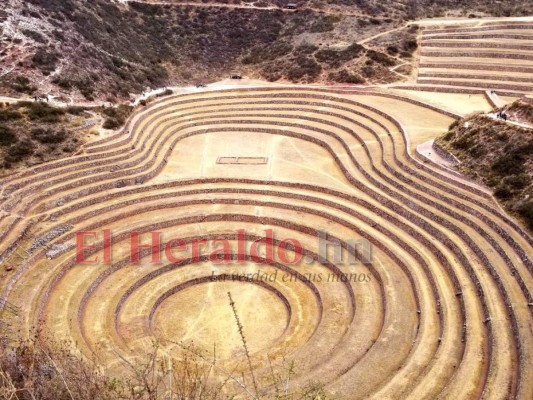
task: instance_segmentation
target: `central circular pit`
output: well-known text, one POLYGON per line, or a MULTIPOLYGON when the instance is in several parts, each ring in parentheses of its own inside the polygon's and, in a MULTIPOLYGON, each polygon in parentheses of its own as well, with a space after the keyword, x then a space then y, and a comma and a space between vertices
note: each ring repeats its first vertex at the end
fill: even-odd
POLYGON ((228 292, 230 292, 240 321, 245 321, 243 328, 249 351, 253 353, 271 348, 273 343, 281 338, 289 324, 289 313, 283 301, 273 292, 251 282, 244 284, 240 282, 204 282, 184 289, 164 300, 155 313, 152 325, 154 334, 164 340, 171 340, 194 344, 199 349, 212 352, 215 347, 217 359, 228 359, 244 355, 242 341, 240 337, 236 320, 231 307, 228 292))

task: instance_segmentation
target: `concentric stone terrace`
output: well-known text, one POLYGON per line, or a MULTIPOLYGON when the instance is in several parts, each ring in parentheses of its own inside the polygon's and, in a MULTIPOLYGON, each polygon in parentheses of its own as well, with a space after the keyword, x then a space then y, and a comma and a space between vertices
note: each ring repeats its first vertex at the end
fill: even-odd
MULTIPOLYGON (((245 334, 258 387, 268 394, 271 370, 294 358, 297 372, 291 383, 295 387, 313 380, 323 382, 334 398, 455 399, 533 399, 533 353, 532 314, 532 238, 502 211, 486 192, 444 169, 411 157, 413 146, 445 130, 455 116, 410 99, 371 91, 336 91, 302 88, 268 88, 183 94, 166 98, 135 115, 122 133, 88 144, 80 156, 34 167, 2 179, 1 253, 3 261, 16 267, 3 280, 3 298, 22 308, 16 323, 23 334, 38 326, 60 338, 71 339, 85 356, 95 351, 120 374, 122 361, 144 355, 154 339, 160 341, 169 352, 177 351, 175 342, 196 344, 211 358, 215 347, 220 368, 249 380, 249 370, 226 293, 231 292, 245 334), (261 238, 269 228, 275 232, 274 247, 287 237, 300 241, 307 264, 246 258, 242 263, 217 264, 207 256, 153 265, 145 248, 139 266, 129 261, 130 232, 161 232, 162 238, 181 238, 186 242, 224 238, 237 247, 237 232, 244 229, 247 241, 261 238), (75 232, 111 230, 113 239, 113 264, 78 265, 75 257, 75 232), (319 256, 318 232, 323 231, 350 251, 348 240, 365 239, 373 245, 372 262, 344 266, 319 256), (292 278, 232 281, 231 275, 245 271, 292 278), (263 160, 257 163, 217 163, 220 158, 241 159, 263 160), (342 279, 347 273, 358 279, 342 279)), ((91 255, 103 259, 101 235, 91 255)), ((284 246, 290 260, 296 249, 284 246)))
POLYGON ((410 88, 417 90, 433 90, 441 92, 453 92, 474 93, 486 90, 496 90, 501 95, 521 95, 530 93, 533 88, 533 25, 527 21, 515 21, 483 22, 476 21, 470 24, 448 25, 424 28, 421 39, 421 49, 416 86, 410 88))

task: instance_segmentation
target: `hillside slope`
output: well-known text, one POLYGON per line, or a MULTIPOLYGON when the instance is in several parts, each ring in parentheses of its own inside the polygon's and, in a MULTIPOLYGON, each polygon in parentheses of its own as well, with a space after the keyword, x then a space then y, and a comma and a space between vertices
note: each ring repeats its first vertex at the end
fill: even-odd
POLYGON ((387 46, 391 51, 373 43, 357 44, 362 40, 380 33, 402 28, 408 20, 419 17, 469 14, 467 8, 479 15, 522 15, 528 12, 528 6, 516 1, 506 2, 506 7, 496 7, 483 0, 471 4, 466 2, 422 1, 393 2, 387 5, 373 0, 350 0, 300 2, 298 12, 280 9, 285 3, 277 0, 248 3, 237 1, 165 1, 153 4, 137 1, 95 0, 89 2, 80 0, 5 0, 0 15, 0 94, 15 96, 53 93, 65 99, 111 100, 127 98, 129 93, 140 93, 148 88, 216 81, 227 77, 230 70, 239 70, 248 77, 277 81, 369 84, 391 82, 408 78, 416 47, 416 26, 398 31, 387 46), (20 87, 19 80, 29 80, 28 84, 20 87), (390 71, 401 64, 406 66, 401 70, 390 71))
POLYGON ((152 5, 140 3, 117 4, 103 0, 88 2, 77 0, 31 0, 27 1, 9 0, 3 19, 3 48, 0 54, 4 77, 2 92, 13 95, 18 89, 16 79, 30 79, 25 92, 62 92, 64 97, 86 98, 127 97, 129 92, 140 93, 148 87, 215 81, 227 77, 230 71, 236 69, 248 76, 276 81, 282 79, 296 82, 336 81, 353 83, 390 82, 399 78, 388 69, 401 61, 382 53, 370 51, 356 43, 360 39, 401 25, 400 20, 389 18, 373 18, 324 14, 309 10, 293 13, 277 9, 265 10, 247 8, 152 5))
MULTIPOLYGON (((460 171, 494 190, 494 195, 508 211, 522 219, 529 228, 533 231, 533 130, 477 114, 454 123, 448 132, 436 140, 436 143, 456 156, 461 162, 458 167, 460 171)), ((521 122, 533 122, 526 119, 531 117, 531 105, 520 101, 509 106, 508 115, 521 117, 521 122)))

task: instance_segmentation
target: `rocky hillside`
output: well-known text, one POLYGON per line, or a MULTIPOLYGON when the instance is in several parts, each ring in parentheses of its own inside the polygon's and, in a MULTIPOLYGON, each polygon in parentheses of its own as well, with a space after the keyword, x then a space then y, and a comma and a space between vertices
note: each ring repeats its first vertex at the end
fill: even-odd
MULTIPOLYGON (((475 115, 453 123, 448 132, 437 140, 438 144, 456 156, 461 162, 458 167, 460 171, 494 190, 494 195, 508 211, 522 219, 533 232, 533 129, 521 127, 513 124, 495 120, 483 115, 475 115)), ((523 115, 530 104, 516 103, 509 108, 508 114, 516 114, 523 115)))
MULTIPOLYGON (((215 81, 227 77, 231 70, 238 70, 248 77, 299 82, 333 81, 354 83, 377 82, 390 82, 398 79, 398 75, 388 71, 401 59, 356 44, 359 39, 396 27, 401 23, 398 19, 386 17, 372 18, 350 15, 325 14, 310 10, 291 12, 274 9, 237 8, 227 7, 153 5, 135 2, 123 4, 102 0, 88 2, 79 0, 7 0, 8 6, 2 16, 2 46, 0 64, 3 71, 2 94, 31 93, 55 93, 67 98, 104 99, 126 98, 129 93, 140 93, 148 87, 215 81), (20 81, 30 81, 25 85, 20 85, 20 81)), ((410 60, 411 53, 401 56, 410 60)))
MULTIPOLYGON (((259 8, 283 7, 290 2, 298 4, 298 9, 307 9, 346 13, 358 13, 371 16, 383 16, 412 19, 426 17, 463 16, 475 15, 480 16, 512 16, 531 15, 533 10, 533 4, 519 0, 496 1, 478 0, 410 0, 394 1, 366 0, 300 0, 296 1, 276 0, 252 0, 248 1, 240 0, 141 0, 146 3, 159 3, 163 2, 175 4, 186 3, 209 4, 223 4, 241 6, 251 6, 259 8)), ((116 2, 127 2, 136 0, 108 0, 116 2)))
POLYGON ((531 125, 533 126, 533 99, 524 98, 523 100, 519 100, 504 108, 504 110, 511 120, 531 125))
MULTIPOLYGON (((416 26, 408 27, 387 38, 387 42, 358 44, 360 40, 403 26, 409 19, 425 16, 439 16, 447 14, 453 9, 455 14, 466 15, 466 2, 460 0, 449 2, 428 0, 384 3, 372 0, 301 1, 296 12, 282 9, 285 2, 278 0, 262 0, 246 3, 239 0, 203 1, 188 1, 183 4, 149 4, 145 2, 121 0, 3 0, 0 14, 0 94, 11 96, 53 94, 64 99, 109 100, 126 99, 130 93, 140 93, 148 88, 216 81, 227 76, 231 70, 241 71, 245 76, 275 81, 345 83, 385 83, 405 79, 410 73, 409 66, 417 47, 416 26), (390 71, 399 64, 406 65, 401 69, 390 71)), ((471 5, 475 12, 484 15, 501 13, 519 15, 527 11, 527 7, 513 0, 506 3, 506 7, 494 7, 482 0, 471 5)))
POLYGON ((102 129, 117 129, 123 124, 133 108, 126 105, 115 107, 94 107, 90 109, 74 106, 61 108, 53 106, 45 102, 22 101, 9 104, 0 103, 0 176, 13 170, 58 159, 72 155, 79 151, 84 142, 97 136, 102 129))

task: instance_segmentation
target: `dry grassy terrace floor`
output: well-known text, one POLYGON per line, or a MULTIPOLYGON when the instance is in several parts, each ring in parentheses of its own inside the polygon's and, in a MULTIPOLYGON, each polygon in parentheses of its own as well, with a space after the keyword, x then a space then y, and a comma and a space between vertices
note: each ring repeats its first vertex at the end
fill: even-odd
MULTIPOLYGON (((442 111, 421 94, 405 97, 399 89, 392 95, 382 91, 285 87, 265 87, 200 92, 167 97, 136 114, 122 133, 87 144, 81 155, 35 167, 3 178, 1 186, 0 252, 4 261, 16 267, 1 280, 3 297, 22 308, 16 323, 23 334, 38 324, 60 338, 72 339, 84 356, 96 351, 120 374, 122 358, 132 360, 146 352, 153 338, 159 340, 170 354, 178 350, 168 339, 193 342, 209 355, 215 343, 220 365, 240 376, 249 374, 225 293, 231 290, 248 340, 254 373, 265 393, 269 391, 270 364, 281 366, 284 357, 294 358, 298 366, 294 386, 318 379, 336 399, 389 398, 532 399, 533 381, 529 375, 533 363, 532 298, 533 239, 497 206, 493 199, 484 191, 435 165, 413 158, 416 146, 445 131, 458 113, 452 107, 442 111), (299 267, 282 261, 218 265, 206 257, 152 266, 146 251, 139 266, 129 261, 129 232, 160 231, 165 238, 179 237, 185 240, 227 238, 235 251, 238 229, 245 229, 249 240, 261 237, 266 229, 274 229, 277 238, 297 238, 311 262, 299 267), (111 228, 114 240, 112 265, 77 266, 73 246, 75 231, 98 231, 111 228), (349 251, 348 239, 366 239, 373 245, 373 263, 341 266, 318 257, 318 231, 326 231, 349 251), (212 271, 227 275, 260 270, 270 275, 292 274, 294 280, 258 282, 211 280, 212 271), (368 277, 366 282, 305 279, 313 274, 340 278, 345 273, 368 277), (220 158, 262 159, 256 163, 219 163, 220 158)), ((103 258, 101 237, 91 254, 103 258)))

